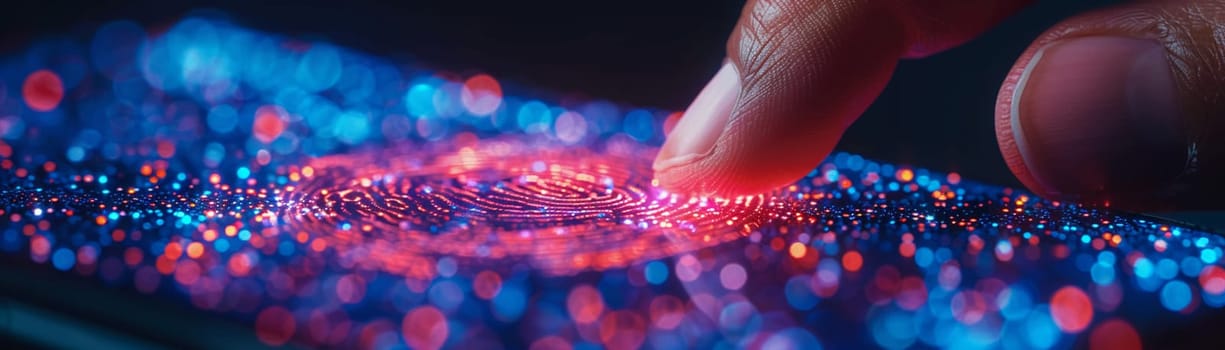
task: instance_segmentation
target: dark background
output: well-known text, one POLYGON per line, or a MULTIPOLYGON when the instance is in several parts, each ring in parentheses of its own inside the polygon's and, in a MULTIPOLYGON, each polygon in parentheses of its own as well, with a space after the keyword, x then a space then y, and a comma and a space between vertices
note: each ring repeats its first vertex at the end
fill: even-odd
MULTIPOLYGON (((697 2, 647 1, 467 1, 401 2, 308 0, 304 1, 207 1, 171 2, 145 1, 42 1, 8 5, 0 18, 0 53, 20 50, 32 40, 54 34, 86 32, 110 20, 129 19, 148 25, 169 24, 181 16, 202 9, 219 9, 241 25, 298 37, 326 39, 373 54, 413 59, 440 68, 463 71, 480 70, 506 80, 555 92, 576 93, 634 105, 683 110, 722 62, 725 40, 740 13, 744 1, 716 0, 697 2)), ((1021 51, 1046 28, 1078 12, 1116 2, 1106 0, 1050 1, 1039 2, 981 37, 961 47, 927 58, 902 62, 889 86, 869 110, 846 134, 837 148, 880 160, 961 173, 965 178, 1012 186, 1019 185, 1003 163, 994 139, 993 106, 1000 82, 1021 51)))

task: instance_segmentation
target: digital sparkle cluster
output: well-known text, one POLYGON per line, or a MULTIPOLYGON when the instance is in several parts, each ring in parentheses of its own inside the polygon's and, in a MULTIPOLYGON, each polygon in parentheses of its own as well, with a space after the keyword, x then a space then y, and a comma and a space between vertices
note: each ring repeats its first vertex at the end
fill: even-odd
POLYGON ((516 88, 482 73, 452 73, 372 57, 328 44, 253 32, 215 18, 189 18, 164 29, 147 29, 130 22, 113 22, 80 37, 48 38, 0 59, 0 257, 11 266, 26 264, 170 300, 247 324, 266 345, 356 348, 662 349, 748 347, 809 349, 879 347, 1140 349, 1152 333, 1225 306, 1224 240, 1209 232, 1106 210, 1044 200, 1021 191, 963 181, 961 176, 881 163, 838 152, 805 178, 773 193, 735 198, 697 197, 663 191, 652 178, 650 163, 674 112, 562 97, 529 99, 502 93, 516 88))

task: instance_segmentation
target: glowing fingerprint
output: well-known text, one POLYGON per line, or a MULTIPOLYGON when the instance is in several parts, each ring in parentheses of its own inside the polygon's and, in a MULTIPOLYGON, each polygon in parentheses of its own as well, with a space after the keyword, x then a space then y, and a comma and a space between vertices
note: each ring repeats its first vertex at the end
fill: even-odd
POLYGON ((650 184, 648 163, 613 153, 596 153, 570 149, 533 149, 515 141, 485 143, 480 149, 432 152, 357 154, 318 158, 310 164, 315 174, 290 196, 284 213, 290 224, 309 232, 329 232, 324 238, 341 253, 357 252, 361 255, 342 256, 381 266, 395 272, 410 268, 405 263, 421 257, 447 256, 468 262, 465 266, 508 266, 497 261, 525 261, 542 270, 562 274, 588 269, 604 269, 681 253, 743 237, 746 230, 759 224, 764 201, 759 198, 721 199, 685 198, 662 194, 650 184))

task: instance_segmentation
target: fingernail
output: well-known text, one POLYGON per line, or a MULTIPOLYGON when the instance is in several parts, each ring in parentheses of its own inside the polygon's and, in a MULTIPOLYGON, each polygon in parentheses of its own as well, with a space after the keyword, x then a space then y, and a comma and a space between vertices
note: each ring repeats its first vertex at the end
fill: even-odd
POLYGON ((710 152, 727 125, 741 88, 739 75, 735 67, 730 62, 726 62, 702 90, 684 113, 680 120, 669 134, 654 163, 654 169, 658 170, 693 161, 710 152))
POLYGON ((1182 172, 1186 157, 1186 138, 1182 112, 1172 71, 1164 48, 1157 41, 1122 37, 1083 37, 1057 41, 1038 51, 1019 80, 1012 103, 1011 123, 1018 150, 1035 182, 1050 195, 1067 198, 1151 192, 1170 182, 1182 172))

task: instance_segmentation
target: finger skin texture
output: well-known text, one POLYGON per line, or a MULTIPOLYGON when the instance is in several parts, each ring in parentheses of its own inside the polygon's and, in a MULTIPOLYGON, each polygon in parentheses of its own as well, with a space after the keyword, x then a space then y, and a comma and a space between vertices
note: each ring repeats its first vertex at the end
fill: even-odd
POLYGON ((924 56, 965 42, 1024 5, 1029 1, 900 0, 896 1, 851 0, 757 0, 748 2, 728 43, 728 62, 731 66, 720 71, 671 132, 654 165, 660 185, 675 192, 726 197, 762 193, 802 178, 827 156, 847 128, 881 92, 900 58, 924 56), (728 94, 730 109, 720 108, 711 96, 723 94, 728 86, 739 86, 739 94, 728 94), (724 71, 734 71, 736 79, 724 79, 724 71))
POLYGON ((1225 76, 1225 1, 1169 1, 1128 5, 1093 12, 1064 21, 1043 34, 1021 56, 1001 87, 996 109, 997 140, 1008 166, 1026 186, 1044 197, 1143 210, 1220 208, 1219 197, 1225 193, 1225 76))

